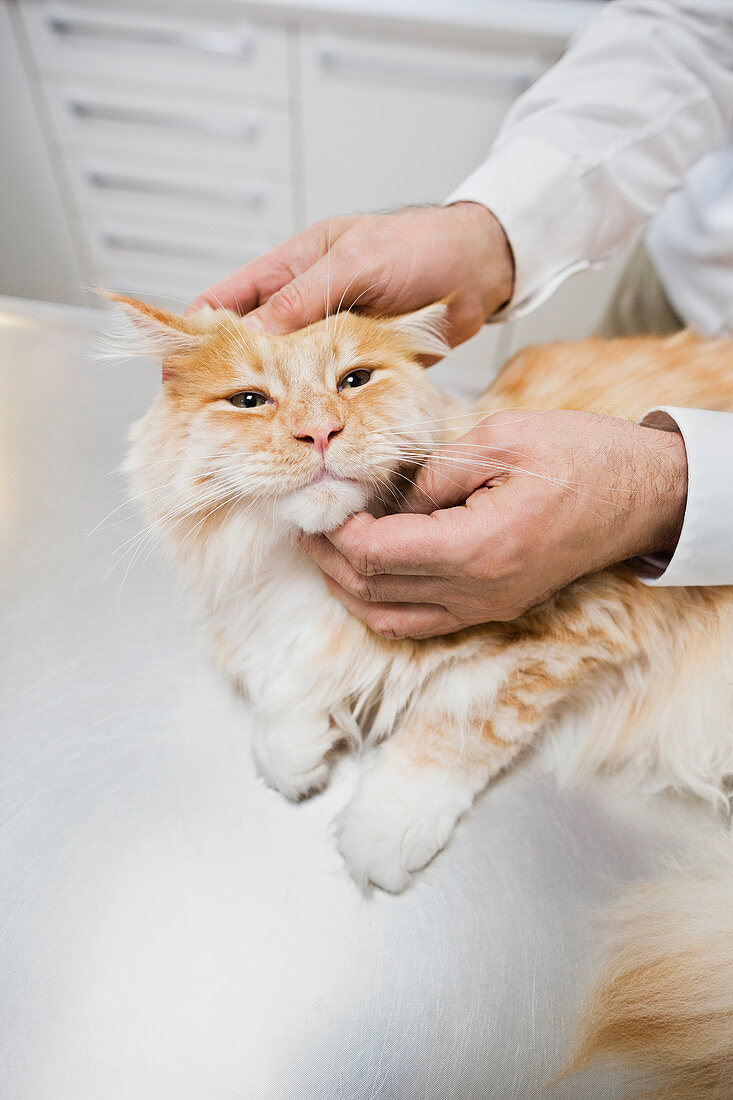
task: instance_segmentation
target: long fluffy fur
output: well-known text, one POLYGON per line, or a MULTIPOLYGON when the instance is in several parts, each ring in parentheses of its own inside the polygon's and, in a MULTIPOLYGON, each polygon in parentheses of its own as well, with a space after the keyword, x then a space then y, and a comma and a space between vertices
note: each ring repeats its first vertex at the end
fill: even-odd
POLYGON ((608 1053, 657 1069, 664 1081, 652 1095, 660 1100, 719 1100, 733 1096, 733 840, 727 836, 710 838, 687 865, 672 867, 664 880, 639 887, 625 896, 609 914, 604 967, 585 1017, 570 1072, 583 1068, 595 1057, 608 1053))
MULTIPOLYGON (((294 799, 327 784, 333 751, 340 742, 382 742, 340 822, 339 846, 356 881, 398 891, 445 845, 455 822, 483 788, 541 733, 554 735, 559 769, 567 774, 625 769, 639 782, 691 792, 721 807, 728 805, 727 780, 733 772, 733 589, 645 588, 624 566, 581 579, 514 623, 490 624, 422 642, 382 639, 346 613, 297 544, 298 529, 326 530, 365 505, 399 506, 399 483, 419 457, 495 409, 569 408, 637 417, 657 403, 733 410, 733 345, 684 333, 674 337, 556 344, 519 353, 475 408, 457 417, 417 365, 417 357, 441 352, 441 305, 407 318, 374 319, 345 315, 284 338, 253 332, 223 311, 191 322, 125 299, 138 331, 137 346, 167 356, 163 392, 134 431, 128 469, 155 531, 195 593, 222 667, 253 704, 260 721, 253 750, 266 781, 294 799), (340 427, 323 483, 314 449, 303 446, 313 416, 340 427), (251 388, 281 395, 254 415, 235 413, 225 395, 251 388), (376 379, 362 390, 342 394, 337 381, 357 363, 373 365, 376 379)), ((730 847, 717 846, 694 868, 630 895, 619 907, 609 964, 588 1014, 575 1066, 612 1051, 672 1069, 669 1096, 724 1096, 733 1050, 733 879, 730 847)))

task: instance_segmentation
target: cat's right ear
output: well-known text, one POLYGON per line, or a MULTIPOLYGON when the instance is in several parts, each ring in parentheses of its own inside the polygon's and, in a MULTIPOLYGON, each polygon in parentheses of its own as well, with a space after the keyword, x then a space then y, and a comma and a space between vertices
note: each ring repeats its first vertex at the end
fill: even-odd
POLYGON ((174 364, 170 361, 193 354, 201 349, 207 338, 207 326, 198 314, 184 317, 124 295, 100 289, 101 294, 115 304, 127 321, 124 331, 115 333, 115 354, 163 357, 163 382, 167 381, 175 375, 174 364))

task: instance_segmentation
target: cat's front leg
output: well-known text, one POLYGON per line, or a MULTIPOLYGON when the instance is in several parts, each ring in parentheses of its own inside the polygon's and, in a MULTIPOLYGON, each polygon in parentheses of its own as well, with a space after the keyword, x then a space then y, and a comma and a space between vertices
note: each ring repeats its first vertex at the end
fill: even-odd
POLYGON ((353 878, 365 890, 371 883, 391 892, 401 892, 409 883, 414 872, 424 867, 446 844, 459 818, 469 809, 478 793, 486 786, 492 776, 506 766, 520 748, 520 744, 501 741, 488 734, 488 723, 457 721, 453 715, 415 714, 375 754, 375 759, 362 778, 354 796, 339 820, 338 845, 353 878))
POLYGON ((340 822, 339 845, 353 878, 364 888, 371 883, 395 893, 406 888, 414 872, 422 868, 445 846, 458 819, 468 810, 477 794, 527 746, 552 712, 582 677, 628 655, 625 651, 609 657, 592 636, 586 644, 577 629, 574 637, 563 636, 555 645, 551 634, 512 648, 505 658, 479 659, 461 672, 449 670, 442 681, 434 681, 432 692, 377 753, 374 764, 363 777, 340 822), (486 686, 491 669, 497 677, 491 694, 470 698, 474 684, 486 686), (452 696, 465 700, 458 714, 441 706, 441 700, 452 696))
POLYGON ((327 712, 323 711, 314 714, 294 712, 261 718, 253 738, 253 754, 258 770, 267 783, 291 800, 297 800, 319 791, 327 784, 332 764, 330 754, 336 743, 344 737, 327 712))

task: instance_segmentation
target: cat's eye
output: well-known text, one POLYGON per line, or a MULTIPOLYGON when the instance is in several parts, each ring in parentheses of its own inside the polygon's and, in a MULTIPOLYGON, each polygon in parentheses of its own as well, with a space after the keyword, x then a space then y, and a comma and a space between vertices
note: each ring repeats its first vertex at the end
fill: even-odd
POLYGON ((338 388, 339 391, 346 389, 356 388, 365 385, 371 377, 371 371, 366 369, 357 369, 351 371, 341 379, 338 388))
POLYGON ((268 400, 266 396, 256 391, 244 391, 235 394, 229 397, 228 401, 237 408, 250 409, 266 404, 268 400))

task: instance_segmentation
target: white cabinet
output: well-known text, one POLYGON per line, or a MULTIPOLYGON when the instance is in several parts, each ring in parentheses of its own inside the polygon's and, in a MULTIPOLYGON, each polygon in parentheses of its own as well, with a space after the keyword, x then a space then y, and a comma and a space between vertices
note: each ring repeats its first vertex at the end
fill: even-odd
MULTIPOLYGON (((567 38, 569 5, 547 0, 535 14, 512 23, 512 11, 498 0, 487 0, 479 33, 471 33, 452 0, 432 7, 444 22, 443 31, 425 11, 395 0, 371 19, 366 5, 352 2, 326 16, 322 5, 214 0, 20 0, 30 77, 42 106, 48 146, 87 283, 99 283, 177 306, 239 265, 321 216, 441 201, 482 159, 512 102, 557 59, 567 38), (552 12, 565 21, 552 31, 552 12)), ((581 277, 536 315, 514 326, 489 326, 436 370, 443 379, 472 389, 486 383, 497 360, 533 335, 584 334, 607 296, 608 280, 581 277)), ((587 3, 578 0, 578 23, 588 17, 587 3)))
POLYGON ((333 213, 389 207, 399 204, 440 202, 477 164, 487 150, 510 104, 552 63, 550 55, 524 50, 469 50, 352 35, 305 33, 301 41, 303 155, 306 217, 308 221, 333 213))
POLYGON ((153 2, 142 9, 135 5, 44 0, 24 0, 22 6, 32 50, 39 69, 48 78, 94 78, 123 87, 145 84, 194 90, 201 95, 254 96, 282 104, 287 103, 289 73, 284 29, 248 21, 245 4, 211 13, 203 2, 195 6, 196 14, 190 15, 192 5, 186 3, 179 12, 153 2))
POLYGON ((24 0, 21 6, 36 77, 50 118, 50 144, 58 168, 68 187, 70 219, 81 242, 88 280, 178 306, 240 264, 296 230, 296 200, 291 151, 293 128, 289 31, 284 24, 248 19, 247 5, 185 5, 185 11, 154 3, 146 7, 90 1, 24 0))

